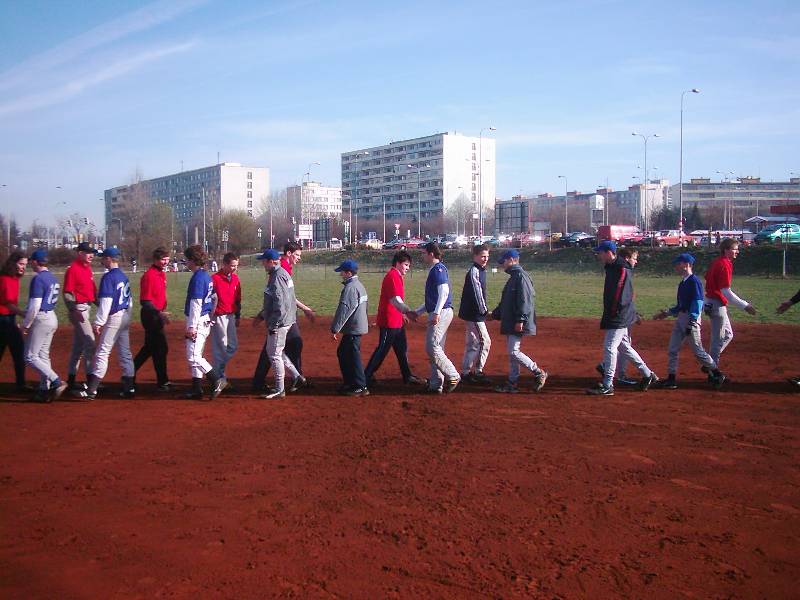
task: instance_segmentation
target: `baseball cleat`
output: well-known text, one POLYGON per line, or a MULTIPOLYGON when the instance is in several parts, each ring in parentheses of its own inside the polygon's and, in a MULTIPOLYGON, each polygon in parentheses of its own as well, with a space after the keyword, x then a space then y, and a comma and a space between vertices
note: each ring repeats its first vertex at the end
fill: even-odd
POLYGON ((651 386, 659 381, 658 376, 653 372, 648 376, 642 378, 639 383, 639 391, 647 391, 651 386))
POLYGON ((711 375, 709 380, 713 388, 719 390, 723 385, 726 382, 727 378, 725 374, 720 372, 718 375, 711 375))
POLYGON ((548 373, 544 370, 540 370, 538 374, 535 376, 534 381, 533 392, 539 392, 543 388, 546 382, 548 377, 548 373))
POLYGON ((787 381, 797 387, 800 388, 800 376, 796 377, 788 378, 787 381))
POLYGON ((602 383, 598 383, 594 388, 590 388, 586 390, 586 394, 593 395, 614 396, 614 390, 613 386, 606 386, 602 383))
POLYGON ((475 384, 480 385, 488 385, 492 383, 492 380, 482 372, 477 372, 472 375, 472 379, 475 384))
POLYGON ((51 390, 46 390, 40 389, 35 392, 30 401, 36 403, 48 403, 52 402, 51 390))
POLYGON ((288 390, 290 392, 295 392, 302 388, 307 387, 307 382, 306 378, 302 375, 298 375, 298 376, 294 378, 291 385, 288 390))
POLYGON ((454 391, 460 383, 461 379, 453 379, 449 380, 444 384, 443 389, 445 393, 450 393, 454 391))
POLYGON ((348 396, 356 397, 367 396, 370 394, 368 388, 356 388, 347 390, 344 394, 348 396))
POLYGON ((469 373, 462 373, 460 378, 462 383, 469 385, 477 384, 476 383, 476 382, 473 377, 474 377, 472 373, 468 372, 469 373))
POLYGON ((50 389, 48 393, 48 402, 60 399, 63 394, 69 387, 67 383, 59 381, 57 385, 53 385, 50 389))
POLYGON ((286 394, 285 389, 278 390, 274 389, 270 389, 267 393, 261 395, 260 397, 266 399, 271 399, 284 398, 286 394))
POLYGON ((411 375, 408 379, 403 382, 407 385, 427 385, 427 381, 421 378, 414 375, 411 375))
POLYGON ((80 383, 76 383, 71 386, 70 385, 68 389, 70 393, 73 397, 80 398, 85 398, 86 396, 87 387, 86 384, 80 383))
POLYGON ((439 395, 443 393, 443 392, 442 388, 433 388, 427 387, 424 389, 424 393, 426 394, 439 395))
POLYGON ((666 379, 660 380, 653 385, 654 388, 663 389, 667 389, 671 390, 678 389, 678 385, 676 381, 675 377, 668 376, 666 379))
POLYGON ((217 398, 228 385, 227 379, 224 377, 220 377, 215 383, 210 395, 210 398, 213 399, 217 398))
POLYGON ((173 391, 174 387, 174 386, 171 382, 167 381, 167 382, 160 384, 156 388, 158 392, 168 392, 173 391))
POLYGON ((498 385, 493 388, 495 392, 502 393, 515 394, 519 392, 518 385, 513 383, 507 380, 504 384, 498 385))
POLYGON ((616 378, 616 384, 626 387, 633 387, 637 385, 639 381, 635 379, 627 377, 623 375, 623 376, 616 378))

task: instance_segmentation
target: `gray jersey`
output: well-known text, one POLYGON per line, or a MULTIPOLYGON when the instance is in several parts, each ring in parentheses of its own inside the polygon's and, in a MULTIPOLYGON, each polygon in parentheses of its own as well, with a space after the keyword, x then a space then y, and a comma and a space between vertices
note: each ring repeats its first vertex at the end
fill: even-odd
POLYGON ((280 327, 290 326, 296 322, 297 318, 296 314, 297 310, 296 299, 293 280, 287 271, 278 265, 269 275, 268 281, 264 293, 262 315, 269 330, 274 330, 280 327))
POLYGON ((368 299, 367 292, 363 284, 359 281, 358 276, 355 275, 343 282, 343 288, 341 292, 338 306, 331 325, 331 333, 340 333, 350 335, 365 335, 368 331, 368 299))

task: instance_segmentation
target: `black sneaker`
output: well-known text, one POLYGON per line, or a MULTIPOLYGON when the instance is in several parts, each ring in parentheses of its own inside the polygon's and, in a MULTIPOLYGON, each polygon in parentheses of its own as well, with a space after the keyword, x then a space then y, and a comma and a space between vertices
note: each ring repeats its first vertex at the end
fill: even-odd
POLYGON ((650 375, 641 379, 639 383, 639 391, 647 391, 651 386, 659 381, 658 377, 652 370, 650 375))
POLYGON ((469 385, 473 385, 477 383, 474 379, 473 373, 469 372, 467 373, 462 373, 460 379, 462 383, 469 385))
POLYGON ((709 374, 711 371, 712 370, 708 367, 704 365, 703 364, 700 369, 702 373, 709 374))
POLYGON ((59 381, 57 385, 53 385, 50 389, 48 393, 49 398, 48 402, 54 401, 60 399, 63 394, 69 387, 67 383, 59 381))
POLYGON ((500 393, 515 394, 519 392, 518 385, 511 382, 507 381, 502 384, 494 387, 494 391, 500 393))
POLYGON ((633 387, 640 383, 638 380, 624 376, 616 377, 616 384, 625 387, 633 387))
POLYGON ((302 388, 307 387, 307 381, 305 377, 301 375, 297 376, 299 377, 294 378, 291 385, 288 390, 290 392, 295 392, 302 388))
POLYGON ((415 386, 427 385, 428 382, 424 379, 421 378, 414 375, 411 375, 408 379, 404 381, 405 384, 415 386))
POLYGON ((189 400, 203 400, 204 398, 202 391, 190 391, 183 394, 181 398, 189 400))
POLYGON ((593 395, 614 396, 614 390, 613 386, 606 386, 602 383, 598 383, 595 387, 587 389, 586 394, 593 395))
POLYGON ((48 390, 38 389, 31 398, 30 402, 39 403, 49 403, 53 401, 51 396, 52 390, 48 390))
POLYGON ((678 389, 678 385, 676 379, 673 377, 669 377, 659 381, 655 383, 653 387, 661 389, 667 389, 671 390, 678 389))
POLYGON ((228 385, 227 379, 224 377, 220 377, 215 383, 212 389, 210 396, 212 400, 217 398, 228 385))
POLYGON ((353 389, 350 389, 345 392, 345 396, 357 397, 368 396, 370 393, 367 388, 357 388, 353 389))
POLYGON ((482 372, 477 372, 472 375, 472 379, 475 384, 482 385, 488 385, 492 383, 491 378, 487 376, 482 372))
POLYGON ((726 382, 727 378, 725 374, 720 372, 718 375, 711 374, 709 380, 713 388, 719 390, 723 385, 726 382))
POLYGON ((548 377, 548 373, 544 370, 540 370, 538 374, 535 376, 534 381, 533 392, 539 392, 543 388, 546 382, 548 377))
POLYGON ((284 389, 278 390, 272 388, 260 396, 261 398, 268 399, 276 399, 285 397, 286 393, 284 389))
POLYGON ((165 392, 170 392, 174 390, 174 384, 171 382, 167 381, 167 382, 160 384, 156 388, 158 392, 167 393, 165 392))
POLYGON ((787 381, 794 386, 798 388, 800 388, 800 376, 796 377, 788 378, 787 381))

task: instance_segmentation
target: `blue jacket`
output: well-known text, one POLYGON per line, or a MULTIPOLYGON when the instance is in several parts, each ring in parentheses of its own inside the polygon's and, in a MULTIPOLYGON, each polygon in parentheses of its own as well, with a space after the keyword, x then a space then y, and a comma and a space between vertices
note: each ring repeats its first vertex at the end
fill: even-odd
POLYGON ((458 314, 459 318, 469 322, 481 322, 485 320, 488 313, 487 300, 486 273, 484 268, 474 263, 466 273, 458 314))

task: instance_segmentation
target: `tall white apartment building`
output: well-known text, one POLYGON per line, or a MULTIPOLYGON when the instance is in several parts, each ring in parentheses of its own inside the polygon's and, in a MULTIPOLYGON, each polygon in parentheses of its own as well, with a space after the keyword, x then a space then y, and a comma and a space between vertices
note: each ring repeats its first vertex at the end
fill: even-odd
POLYGON ((393 142, 384 145, 345 152, 341 156, 342 182, 342 213, 345 220, 365 220, 381 220, 385 215, 387 222, 421 222, 423 230, 426 223, 444 216, 457 203, 463 210, 465 203, 470 212, 477 212, 482 200, 484 210, 494 205, 496 184, 495 174, 496 156, 494 139, 466 136, 456 133, 440 133, 429 136, 393 142))
POLYGON ((342 191, 340 187, 333 187, 323 186, 320 182, 309 181, 301 184, 287 187, 287 214, 289 218, 294 218, 297 223, 311 223, 314 219, 329 217, 340 217, 342 213, 342 191))
POLYGON ((176 225, 187 228, 202 222, 204 207, 207 220, 217 219, 222 210, 240 209, 255 217, 259 206, 269 195, 269 168, 245 166, 238 163, 226 162, 207 167, 177 173, 105 190, 105 219, 109 245, 117 242, 114 234, 120 230, 111 226, 112 221, 125 218, 126 203, 143 201, 153 204, 168 204, 172 209, 176 225))

